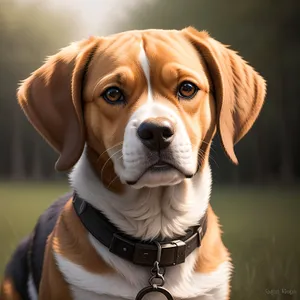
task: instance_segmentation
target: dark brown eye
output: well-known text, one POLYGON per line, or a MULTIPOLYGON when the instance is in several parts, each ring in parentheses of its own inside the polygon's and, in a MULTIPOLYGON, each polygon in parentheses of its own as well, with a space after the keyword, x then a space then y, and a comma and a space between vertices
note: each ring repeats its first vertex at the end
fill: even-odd
POLYGON ((124 96, 122 92, 119 88, 115 87, 111 87, 106 90, 105 91, 102 95, 105 101, 111 104, 119 104, 123 102, 124 102, 124 96))
POLYGON ((193 98, 198 91, 199 90, 197 86, 194 84, 188 81, 185 81, 179 85, 178 92, 178 96, 181 98, 185 99, 189 99, 193 98))

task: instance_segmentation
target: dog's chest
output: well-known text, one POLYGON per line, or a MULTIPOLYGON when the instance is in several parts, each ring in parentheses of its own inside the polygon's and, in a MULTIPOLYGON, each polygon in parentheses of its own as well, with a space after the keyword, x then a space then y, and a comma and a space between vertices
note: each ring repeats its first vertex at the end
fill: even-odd
MULTIPOLYGON (((76 300, 87 300, 85 299, 94 300, 130 300, 125 298, 106 295, 100 295, 90 292, 83 290, 73 286, 72 289, 73 295, 73 299, 76 300)), ((228 285, 224 284, 222 288, 215 289, 206 294, 207 295, 198 296, 191 298, 182 298, 174 297, 173 296, 174 300, 223 300, 227 299, 228 287, 228 285)), ((156 293, 149 293, 149 294, 145 296, 142 300, 166 300, 166 297, 160 294, 156 293)), ((133 300, 136 298, 130 298, 133 300)))
MULTIPOLYGON (((74 300, 87 300, 85 299, 94 300, 129 300, 124 298, 105 295, 99 295, 79 289, 75 287, 72 287, 73 294, 74 296, 74 300)), ((141 300, 166 300, 165 296, 162 295, 157 293, 152 293, 147 295, 141 300)), ((214 300, 225 299, 224 297, 222 298, 215 293, 214 296, 209 295, 205 295, 194 298, 191 300, 214 300)), ((175 298, 174 296, 174 300, 183 300, 183 298, 175 298)), ((132 298, 132 300, 136 299, 132 298)))
MULTIPOLYGON (((121 300, 125 299, 130 300, 134 300, 137 294, 140 290, 148 285, 148 281, 150 274, 150 268, 143 268, 132 264, 110 253, 108 249, 99 244, 93 243, 95 248, 107 264, 111 265, 117 272, 113 273, 96 274, 89 272, 82 267, 66 259, 59 255, 55 255, 59 268, 67 282, 70 286, 75 300, 121 300)), ((225 299, 228 291, 228 282, 230 270, 230 266, 228 262, 223 263, 214 271, 208 274, 197 273, 192 270, 197 258, 197 250, 187 258, 185 263, 174 267, 167 268, 165 276, 166 283, 164 287, 168 289, 174 297, 175 300, 183 299, 204 300, 212 299, 221 300, 225 299)), ((164 296, 157 293, 153 293, 142 300, 165 300, 164 296)))

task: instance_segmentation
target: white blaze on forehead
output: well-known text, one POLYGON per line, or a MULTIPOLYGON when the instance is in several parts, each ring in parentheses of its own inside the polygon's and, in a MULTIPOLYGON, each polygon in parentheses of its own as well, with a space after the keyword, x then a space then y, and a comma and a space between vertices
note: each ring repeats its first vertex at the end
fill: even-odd
POLYGON ((152 102, 153 101, 153 97, 150 80, 150 71, 149 62, 143 46, 143 42, 141 41, 140 45, 140 49, 139 60, 141 64, 143 70, 147 81, 148 91, 148 98, 147 96, 148 102, 152 102))

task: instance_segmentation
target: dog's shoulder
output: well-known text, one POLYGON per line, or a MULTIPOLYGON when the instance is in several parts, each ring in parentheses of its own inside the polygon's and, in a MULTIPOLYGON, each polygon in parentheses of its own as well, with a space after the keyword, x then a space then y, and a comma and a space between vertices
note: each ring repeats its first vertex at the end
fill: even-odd
POLYGON ((72 197, 72 193, 70 192, 62 196, 58 199, 51 205, 46 210, 39 218, 36 224, 34 231, 32 244, 31 251, 31 258, 33 278, 35 284, 38 288, 42 274, 42 270, 44 258, 44 254, 47 241, 49 236, 53 230, 60 216, 63 211, 66 204, 72 197))
POLYGON ((84 268, 85 269, 95 273, 106 273, 111 271, 111 270, 97 253, 93 246, 90 244, 88 232, 78 217, 73 207, 72 197, 65 205, 62 211, 53 231, 53 236, 51 245, 48 246, 52 248, 52 252, 57 256, 63 257, 63 258, 84 268))

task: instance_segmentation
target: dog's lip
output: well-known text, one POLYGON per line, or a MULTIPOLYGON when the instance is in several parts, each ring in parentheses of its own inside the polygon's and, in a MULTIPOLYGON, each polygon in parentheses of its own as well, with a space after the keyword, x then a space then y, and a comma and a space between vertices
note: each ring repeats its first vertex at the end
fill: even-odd
POLYGON ((193 174, 185 174, 182 170, 171 163, 163 161, 164 160, 158 160, 156 163, 152 164, 144 170, 141 174, 136 180, 131 181, 127 181, 125 182, 129 185, 133 185, 137 183, 147 172, 151 171, 155 172, 160 171, 166 171, 172 169, 174 169, 181 173, 186 177, 184 178, 192 178, 197 172, 197 171, 193 174))
POLYGON ((172 165, 161 160, 159 160, 159 161, 151 166, 150 165, 150 169, 161 169, 169 167, 173 167, 172 165))

